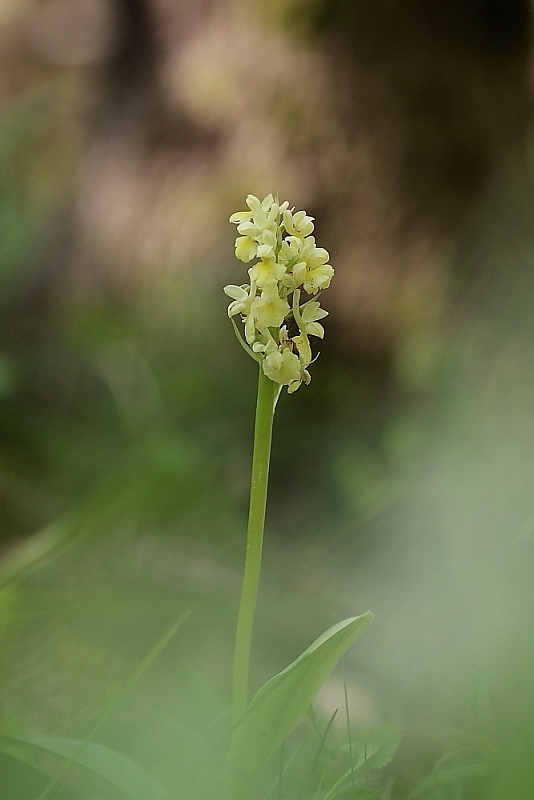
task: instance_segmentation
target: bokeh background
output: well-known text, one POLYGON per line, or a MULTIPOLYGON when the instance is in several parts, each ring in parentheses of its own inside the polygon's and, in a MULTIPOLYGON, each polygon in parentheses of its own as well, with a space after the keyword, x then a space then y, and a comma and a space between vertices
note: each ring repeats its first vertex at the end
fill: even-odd
MULTIPOLYGON (((131 755, 189 798, 207 729, 228 708, 233 632, 244 544, 256 373, 232 335, 222 285, 243 282, 243 265, 233 258, 234 229, 226 221, 250 192, 262 197, 272 191, 316 217, 317 242, 329 250, 336 278, 321 300, 330 313, 311 385, 278 402, 263 574, 254 652, 254 685, 282 668, 334 620, 372 608, 376 621, 347 658, 346 673, 355 727, 400 723, 403 740, 391 772, 397 798, 404 797, 446 748, 443 731, 458 727, 491 740, 499 768, 494 797, 525 800, 534 784, 534 660, 532 655, 534 522, 534 246, 532 10, 528 0, 45 0, 0 0, 0 551, 3 556, 0 603, 0 719, 3 731, 83 736, 160 635, 185 609, 193 612, 170 646, 103 725, 97 739, 131 755)), ((327 715, 342 704, 342 675, 335 673, 322 691, 317 706, 327 715)), ((453 797, 488 798, 488 788, 474 781, 453 797)))

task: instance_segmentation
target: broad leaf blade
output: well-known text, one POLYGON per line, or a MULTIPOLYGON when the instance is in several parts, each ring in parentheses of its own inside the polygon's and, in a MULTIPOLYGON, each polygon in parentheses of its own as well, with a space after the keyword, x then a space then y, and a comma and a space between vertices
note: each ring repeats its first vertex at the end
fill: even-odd
POLYGON ((171 794, 140 767, 128 758, 106 747, 90 742, 85 744, 81 740, 34 736, 23 739, 0 734, 0 751, 14 757, 18 756, 22 762, 32 755, 46 753, 77 764, 93 773, 120 791, 131 800, 171 800, 171 794))
POLYGON ((233 735, 228 757, 229 796, 234 800, 250 796, 266 765, 284 739, 289 735, 306 711, 317 692, 335 665, 344 653, 368 627, 373 617, 370 611, 358 617, 350 618, 333 626, 321 636, 288 667, 268 681, 254 696, 243 718, 233 735))

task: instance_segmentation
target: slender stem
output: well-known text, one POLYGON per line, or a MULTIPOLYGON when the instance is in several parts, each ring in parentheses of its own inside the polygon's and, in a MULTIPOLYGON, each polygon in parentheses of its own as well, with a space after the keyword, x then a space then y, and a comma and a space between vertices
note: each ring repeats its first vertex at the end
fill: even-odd
POLYGON ((254 435, 254 440, 246 550, 242 587, 237 625, 234 654, 233 689, 233 721, 235 725, 244 713, 248 703, 248 689, 249 667, 252 632, 260 572, 271 444, 275 400, 279 386, 264 375, 260 364, 254 435))

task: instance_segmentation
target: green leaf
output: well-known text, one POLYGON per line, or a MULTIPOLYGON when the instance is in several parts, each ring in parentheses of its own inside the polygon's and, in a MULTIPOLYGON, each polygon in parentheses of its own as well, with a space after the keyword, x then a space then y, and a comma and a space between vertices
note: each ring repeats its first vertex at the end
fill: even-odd
POLYGON ((353 750, 358 752, 358 760, 355 765, 355 769, 362 767, 367 764, 368 767, 376 770, 381 769, 390 762, 398 748, 400 743, 400 730, 398 726, 394 724, 386 724, 381 727, 364 731, 358 736, 355 737, 353 743, 353 750))
MULTIPOLYGON (((43 772, 19 757, 8 755, 0 752, 0 796, 5 800, 35 800, 46 788, 50 783, 50 777, 43 772)), ((71 791, 61 789, 54 795, 54 800, 80 800, 78 795, 71 791)))
POLYGON ((344 653, 368 627, 373 617, 370 611, 360 616, 350 618, 333 626, 321 636, 291 664, 261 687, 252 700, 244 716, 234 732, 227 759, 229 766, 227 774, 229 795, 233 800, 244 800, 252 795, 265 766, 282 742, 291 732, 306 712, 313 698, 335 665, 344 653))
POLYGON ((406 800, 411 800, 439 787, 445 786, 455 782, 469 779, 486 777, 490 771, 487 764, 480 763, 454 767, 449 769, 431 773, 428 777, 424 779, 411 791, 406 800))
POLYGON ((120 791, 124 796, 133 800, 170 800, 171 794, 139 766, 128 758, 106 747, 91 742, 85 743, 81 740, 33 736, 22 739, 0 734, 0 752, 27 764, 30 757, 41 754, 51 755, 74 762, 102 779, 120 791))
POLYGON ((51 779, 41 793, 31 800, 45 800, 70 766, 75 763, 99 776, 118 789, 131 800, 167 800, 170 794, 141 768, 129 759, 103 746, 94 744, 91 740, 121 701, 133 687, 191 613, 187 612, 164 633, 137 667, 123 687, 105 707, 85 739, 63 739, 47 737, 32 737, 18 738, 0 733, 0 752, 27 764, 36 753, 47 753, 63 759, 62 766, 51 773, 51 779))
POLYGON ((379 770, 388 764, 397 750, 400 743, 400 728, 393 724, 387 724, 379 728, 363 731, 353 742, 353 751, 358 752, 358 759, 355 764, 340 777, 326 794, 323 800, 337 800, 341 797, 345 798, 355 787, 350 787, 342 790, 343 785, 356 774, 360 775, 364 768, 379 770))

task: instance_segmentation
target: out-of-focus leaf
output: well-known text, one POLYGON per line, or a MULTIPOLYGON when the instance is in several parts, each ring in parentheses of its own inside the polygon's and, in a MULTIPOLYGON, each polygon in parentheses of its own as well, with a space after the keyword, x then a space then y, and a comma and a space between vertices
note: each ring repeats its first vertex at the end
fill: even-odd
MULTIPOLYGON (((45 791, 50 782, 50 777, 19 756, 13 756, 0 752, 0 796, 9 800, 33 800, 45 791)), ((78 800, 78 796, 70 790, 61 789, 55 792, 55 800, 78 800)))
POLYGON ((387 724, 378 728, 364 731, 352 740, 352 752, 358 754, 354 764, 339 778, 326 795, 324 800, 350 800, 355 800, 361 796, 357 793, 362 791, 361 784, 362 771, 367 768, 377 770, 381 769, 389 763, 397 750, 400 743, 400 730, 398 726, 393 724, 387 724), (358 780, 355 786, 346 787, 347 780, 354 779, 357 774, 358 780))
POLYGON ((234 733, 228 756, 228 782, 229 798, 242 800, 251 796, 265 766, 282 742, 292 731, 306 711, 321 685, 343 654, 359 637, 371 623, 373 615, 368 612, 358 617, 350 618, 333 626, 321 636, 291 664, 261 687, 252 700, 243 718, 234 733))
MULTIPOLYGON (((71 761, 89 771, 117 789, 130 800, 172 800, 170 793, 143 769, 130 759, 106 747, 91 742, 84 744, 82 740, 33 736, 22 739, 0 734, 0 752, 27 764, 29 757, 43 753, 71 761)), ((51 771, 50 778, 54 778, 54 772, 51 771)), ((46 786, 42 794, 45 795, 46 786)))
POLYGON ((386 724, 381 727, 367 730, 363 732, 358 736, 354 738, 352 747, 358 754, 358 759, 355 765, 355 770, 365 765, 373 769, 381 769, 390 762, 398 748, 400 743, 400 730, 398 726, 394 724, 386 724))

